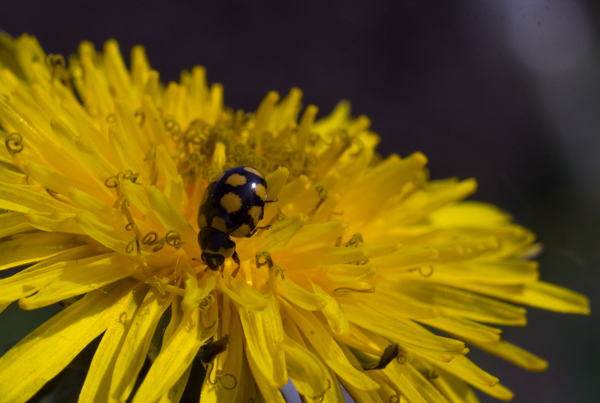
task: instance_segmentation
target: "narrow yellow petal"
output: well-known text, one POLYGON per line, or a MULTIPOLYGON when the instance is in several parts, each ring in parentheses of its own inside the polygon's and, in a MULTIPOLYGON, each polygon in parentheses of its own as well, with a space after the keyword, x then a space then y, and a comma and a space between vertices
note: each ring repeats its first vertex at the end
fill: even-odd
POLYGON ((461 355, 466 353, 464 343, 460 341, 434 335, 423 329, 419 329, 409 321, 394 316, 394 312, 390 310, 386 312, 376 311, 370 307, 361 304, 353 305, 343 303, 342 306, 350 322, 390 339, 411 347, 424 350, 429 350, 445 354, 456 355, 461 355))
POLYGON ((61 252, 81 245, 84 243, 77 235, 57 233, 32 233, 15 236, 13 239, 0 242, 0 270, 2 270, 28 263, 37 262, 61 252))
POLYGON ((310 292, 301 287, 293 281, 283 280, 279 277, 277 277, 277 291, 288 300, 298 306, 310 311, 321 310, 327 305, 328 301, 319 294, 310 292))
POLYGON ((156 148, 156 166, 159 174, 159 178, 164 182, 164 193, 169 199, 176 209, 183 212, 187 210, 187 198, 183 186, 183 182, 180 174, 178 173, 176 164, 167 152, 166 147, 161 145, 156 148))
POLYGON ((159 403, 179 403, 182 397, 184 392, 191 373, 192 366, 190 365, 180 378, 171 388, 159 401, 159 403))
POLYGON ((284 340, 284 336, 280 314, 275 297, 270 293, 266 295, 267 306, 263 311, 258 311, 249 309, 244 306, 239 306, 239 313, 246 341, 246 349, 252 360, 258 367, 270 387, 275 388, 283 387, 287 382, 288 378, 285 363, 285 359, 283 346, 284 340))
MULTIPOLYGON (((266 180, 268 185, 267 199, 271 201, 272 200, 277 200, 289 177, 289 172, 287 168, 280 166, 274 171, 266 176, 266 180)), ((274 205, 278 205, 278 201, 274 203, 269 203, 265 205, 264 216, 265 222, 269 223, 274 217, 277 213, 277 209, 274 205)))
POLYGON ((441 364, 435 361, 428 360, 437 367, 445 370, 455 376, 476 387, 486 386, 487 387, 491 387, 498 384, 499 379, 482 370, 467 358, 463 356, 456 356, 453 360, 447 363, 441 364))
POLYGON ((12 235, 27 231, 32 229, 32 225, 28 223, 27 217, 25 214, 16 212, 10 212, 8 213, 0 214, 0 238, 4 238, 12 235))
POLYGON ((116 97, 126 97, 128 101, 132 103, 131 94, 132 94, 131 85, 131 79, 119 50, 117 42, 113 39, 110 39, 104 45, 104 60, 107 72, 107 77, 110 81, 111 87, 116 93, 116 97))
MULTIPOLYGON (((278 197, 277 207, 283 211, 286 215, 291 215, 299 213, 303 211, 299 209, 295 206, 303 199, 299 196, 308 188, 309 180, 305 175, 301 175, 296 179, 285 184, 278 197)), ((277 208, 272 208, 268 211, 269 215, 265 215, 267 222, 271 222, 273 218, 277 216, 278 212, 277 208)), ((318 198, 318 195, 314 195, 318 198)))
POLYGON ((314 399, 318 399, 324 395, 329 386, 327 369, 319 359, 308 350, 297 343, 286 335, 284 341, 284 346, 286 366, 289 376, 300 394, 307 398, 314 399))
POLYGON ((114 314, 113 322, 109 324, 95 353, 84 382, 79 398, 78 402, 83 403, 92 402, 103 403, 108 401, 108 393, 111 380, 111 376, 115 362, 121 351, 125 336, 131 324, 133 316, 140 305, 143 295, 147 291, 147 287, 141 287, 133 292, 129 293, 126 300, 114 314))
POLYGON ((427 401, 419 392, 413 383, 403 374, 398 371, 397 370, 396 366, 392 363, 381 372, 386 376, 386 378, 400 393, 402 397, 406 398, 408 402, 413 403, 427 403, 427 401))
POLYGON ((390 198, 400 193, 402 188, 423 168, 427 161, 424 155, 420 153, 416 153, 404 159, 400 159, 396 157, 391 157, 364 176, 345 194, 343 199, 338 208, 344 212, 344 219, 350 222, 358 222, 373 217, 390 198))
POLYGON ((182 237, 182 248, 190 258, 198 258, 201 254, 198 242, 196 240, 197 236, 196 232, 185 217, 180 213, 163 192, 159 191, 156 187, 147 185, 144 189, 147 195, 151 207, 166 229, 177 231, 182 237))
MULTIPOLYGON (((327 367, 327 377, 328 383, 331 387, 325 391, 325 395, 321 398, 316 401, 322 403, 345 403, 346 401, 343 393, 340 386, 340 383, 335 373, 331 368, 327 367)), ((316 353, 311 347, 310 352, 316 353)))
POLYGON ((336 130, 341 127, 345 127, 349 121, 350 115, 350 111, 351 107, 349 101, 340 101, 335 107, 332 113, 318 120, 315 124, 313 128, 316 132, 321 134, 328 135, 336 130))
POLYGON ((55 265, 61 264, 66 261, 87 258, 98 255, 97 245, 93 244, 92 245, 86 244, 60 252, 40 262, 20 271, 14 275, 0 280, 0 301, 11 302, 30 295, 46 284, 51 280, 52 274, 45 278, 40 274, 46 271, 46 268, 55 265), (39 281, 34 284, 24 279, 36 277, 39 281))
POLYGON ((451 403, 479 403, 479 400, 476 395, 468 384, 440 369, 436 369, 437 376, 430 380, 446 398, 451 403))
MULTIPOLYGON (((132 275, 138 266, 135 262, 117 254, 102 255, 100 259, 95 257, 86 259, 59 263, 44 269, 42 273, 42 279, 50 278, 49 282, 42 286, 36 294, 19 300, 19 306, 23 309, 31 310, 52 304, 74 296, 81 295, 100 288, 132 275)), ((26 279, 35 284, 40 282, 35 275, 32 279, 26 279)))
POLYGON ((268 251, 273 254, 279 250, 283 249, 292 237, 308 222, 308 218, 300 214, 287 218, 274 224, 267 230, 262 231, 260 234, 255 235, 246 242, 238 242, 241 256, 253 256, 257 253, 268 251))
POLYGON ((133 400, 134 403, 149 403, 156 402, 174 386, 191 364, 200 347, 209 338, 201 336, 204 329, 201 323, 200 312, 198 307, 185 313, 179 326, 171 338, 163 342, 163 348, 151 367, 142 384, 138 390, 133 400))
MULTIPOLYGON (((6 152, 2 152, 2 155, 0 155, 0 167, 3 167, 0 171, 0 181, 12 184, 18 185, 22 184, 27 183, 27 179, 26 175, 20 172, 20 168, 15 165, 9 163, 7 159, 2 158, 6 152)), ((5 141, 7 136, 5 133, 0 130, 0 138, 5 141)))
POLYGON ((129 243, 133 240, 133 236, 130 236, 118 230, 111 226, 101 222, 99 218, 86 211, 83 211, 76 215, 76 221, 85 233, 105 246, 119 253, 132 259, 136 259, 136 254, 127 252, 129 243))
POLYGON ((368 258, 368 251, 363 248, 348 248, 324 246, 300 250, 285 250, 285 253, 276 252, 272 254, 273 260, 280 266, 290 270, 302 270, 311 269, 323 265, 331 265, 362 261, 368 258))
POLYGON ((210 108, 206 112, 206 120, 212 124, 216 124, 221 116, 223 111, 223 86, 217 83, 211 84, 210 93, 210 108))
POLYGON ((394 360, 384 369, 382 371, 390 382, 399 378, 411 385, 411 387, 407 387, 406 383, 402 384, 402 388, 400 388, 400 392, 403 393, 403 389, 407 389, 411 393, 415 393, 427 402, 446 403, 447 401, 442 395, 432 384, 429 379, 424 377, 411 363, 400 364, 394 360))
MULTIPOLYGON (((129 146, 130 150, 129 152, 132 158, 135 158, 139 163, 143 163, 146 152, 151 149, 147 139, 141 129, 134 112, 137 106, 132 105, 122 99, 115 99, 115 103, 116 121, 121 131, 126 134, 125 140, 129 146)), ((137 172, 146 172, 144 170, 137 172)))
POLYGON ((56 232, 76 234, 85 235, 85 233, 79 226, 75 220, 75 213, 53 213, 29 212, 27 215, 27 219, 31 226, 40 230, 48 232, 56 232))
POLYGON ((156 288, 151 288, 145 297, 139 311, 133 319, 124 341, 123 346, 115 363, 110 386, 110 398, 116 401, 126 401, 134 387, 138 374, 144 363, 148 349, 150 343, 158 322, 165 311, 169 306, 173 298, 173 294, 161 295, 156 288))
POLYGON ((208 367, 210 370, 205 377, 201 394, 203 403, 234 402, 240 392, 243 363, 244 359, 243 334, 242 326, 238 317, 230 303, 224 302, 223 315, 224 317, 222 322, 223 328, 228 327, 227 331, 223 331, 223 335, 227 334, 231 338, 226 351, 218 355, 216 359, 208 367), (228 312, 230 317, 225 318, 228 312))
POLYGON ((102 217, 102 222, 115 228, 125 228, 126 222, 122 213, 122 212, 106 204, 94 196, 79 189, 74 187, 68 188, 68 194, 71 199, 79 209, 87 211, 97 217, 102 217))
POLYGON ((255 125, 251 133, 251 136, 260 138, 264 130, 268 130, 270 128, 268 126, 272 116, 275 104, 279 101, 279 96, 275 91, 270 91, 260 104, 256 113, 255 125))
POLYGON ((67 150, 71 156, 81 163, 86 172, 90 174, 98 186, 103 186, 106 179, 118 172, 116 168, 102 157, 89 141, 85 141, 78 135, 70 130, 63 122, 53 118, 50 123, 53 132, 56 137, 67 150))
POLYGON ((495 342, 484 342, 465 339, 470 343, 482 350, 486 351, 527 370, 539 372, 547 370, 548 362, 537 356, 512 344, 502 340, 495 342))
POLYGON ((326 304, 321 311, 325 317, 332 331, 336 334, 349 335, 350 332, 348 320, 338 301, 316 284, 312 283, 313 288, 316 294, 326 301, 326 304))
POLYGON ((465 201, 463 202, 449 205, 434 211, 429 214, 428 218, 437 226, 445 228, 472 226, 495 226, 510 221, 511 217, 506 213, 492 205, 484 203, 472 201, 465 201))
POLYGON ((113 125, 109 127, 108 133, 108 137, 111 147, 114 151, 117 157, 117 163, 116 167, 123 171, 126 170, 130 170, 136 173, 142 174, 145 172, 140 165, 143 160, 136 159, 135 155, 132 155, 132 151, 126 137, 125 133, 118 125, 113 125))
POLYGON ((104 331, 113 322, 116 312, 122 311, 122 306, 129 304, 129 294, 136 283, 131 281, 121 281, 113 287, 106 288, 105 292, 97 291, 89 293, 81 300, 70 306, 56 315, 27 336, 20 342, 0 358, 0 388, 3 392, 3 401, 7 403, 24 403, 32 396, 47 382, 64 369, 81 350, 104 331))
POLYGON ((566 313, 586 314, 590 314, 590 309, 589 300, 583 295, 560 286, 541 281, 532 282, 526 283, 522 295, 516 296, 507 299, 514 302, 521 303, 549 310, 566 313))
MULTIPOLYGON (((271 380, 266 377, 262 369, 254 359, 255 358, 249 350, 249 346, 246 344, 246 355, 250 369, 261 395, 265 402, 280 403, 286 403, 284 398, 278 387, 273 385, 271 380)), ((286 381, 284 384, 288 382, 286 377, 286 381)))
MULTIPOLYGON (((170 140, 169 135, 165 128, 165 124, 162 115, 158 112, 156 104, 152 101, 151 96, 145 95, 142 100, 143 110, 145 117, 145 123, 147 122, 153 144, 157 145, 160 144, 164 144, 168 145, 173 143, 170 140)), ((155 75, 157 79, 158 74, 155 75)), ((151 82, 149 78, 149 83, 151 82)))
POLYGON ((506 401, 510 401, 513 399, 514 395, 510 390, 501 384, 498 383, 492 387, 488 387, 483 385, 473 384, 471 385, 474 387, 487 394, 500 400, 506 401))
POLYGON ((68 266, 78 266, 76 262, 80 262, 82 267, 86 265, 105 258, 107 255, 88 257, 91 255, 96 255, 95 248, 88 245, 81 246, 69 249, 37 264, 27 268, 12 276, 0 280, 0 286, 1 292, 0 301, 11 302, 21 298, 29 296, 47 284, 54 280, 58 280, 68 266))
POLYGON ((341 237, 348 232, 349 227, 347 221, 329 221, 324 223, 310 224, 306 225, 299 230, 289 242, 286 246, 290 249, 303 247, 321 243, 329 245, 336 242, 341 237))
MULTIPOLYGON (((378 392, 380 388, 380 385, 365 373, 361 371, 362 374, 378 387, 375 389, 363 389, 351 383, 342 377, 340 380, 348 392, 356 403, 372 403, 370 402, 385 403, 381 399, 378 392)), ((360 364, 356 358, 346 346, 342 344, 340 347, 341 351, 345 354, 347 361, 355 368, 361 368, 360 364)))
POLYGON ((315 118, 318 112, 318 108, 314 105, 308 105, 304 111, 299 123, 296 135, 296 140, 297 144, 300 149, 304 148, 307 142, 311 131, 314 124, 315 118))
POLYGON ((454 284, 455 286, 481 294, 487 295, 508 301, 532 306, 554 311, 565 313, 590 314, 589 300, 584 296, 578 293, 562 287, 541 281, 535 281, 526 283, 522 285, 489 285, 478 283, 463 282, 454 284))
POLYGON ((440 311, 463 317, 469 319, 489 323, 508 325, 519 325, 523 326, 526 324, 525 309, 501 302, 491 298, 481 296, 477 294, 444 285, 437 284, 420 281, 408 281, 401 284, 397 290, 414 298, 437 307, 440 311))
POLYGON ((168 342, 173 336, 179 327, 183 318, 183 311, 181 307, 182 298, 175 296, 171 304, 171 318, 167 326, 163 335, 163 340, 161 348, 166 348, 168 342))
POLYGON ((389 217, 394 226, 404 225, 415 222, 443 206, 463 199, 475 192, 477 185, 475 179, 469 179, 464 181, 455 183, 449 181, 443 186, 430 186, 413 194, 396 207, 389 210, 381 216, 384 221, 389 217))
POLYGON ((67 213, 76 213, 77 209, 70 205, 61 202, 53 198, 48 194, 44 194, 29 190, 21 186, 14 185, 3 182, 0 182, 0 208, 16 212, 27 213, 30 211, 67 213))
POLYGON ((109 192, 100 192, 97 187, 83 183, 73 178, 68 178, 53 170, 49 169, 44 166, 28 160, 23 160, 23 167, 26 173, 34 180, 44 187, 64 196, 69 196, 69 187, 73 186, 78 189, 98 197, 104 197, 104 199, 109 192))
POLYGON ((464 281, 477 282, 488 284, 498 284, 503 285, 520 284, 537 280, 539 276, 537 262, 514 259, 508 259, 499 261, 479 261, 459 263, 453 263, 442 265, 436 265, 434 269, 436 278, 444 278, 445 281, 460 282, 464 281))
POLYGON ((450 315, 446 313, 440 317, 429 319, 418 319, 419 322, 428 326, 442 330, 463 340, 468 339, 472 342, 474 340, 482 342, 496 342, 500 340, 500 336, 501 330, 484 325, 471 320, 462 318, 458 316, 450 315))
POLYGON ((229 284, 231 288, 228 287, 222 279, 217 276, 216 278, 220 291, 229 296, 231 299, 245 307, 252 310, 263 310, 268 306, 268 302, 264 295, 250 287, 246 283, 238 281, 234 277, 229 278, 229 284))
POLYGON ((340 347, 330 335, 325 328, 315 316, 311 312, 305 311, 300 308, 295 308, 281 299, 280 303, 290 317, 298 327, 304 336, 317 352, 323 361, 342 379, 361 390, 376 390, 379 386, 375 382, 351 365, 340 347))
POLYGON ((341 297, 345 295, 351 295, 355 301, 368 305, 376 310, 384 311, 393 307, 394 313, 400 317, 415 320, 436 318, 440 316, 439 310, 433 305, 411 297, 400 292, 397 292, 385 285, 376 283, 376 292, 372 293, 367 293, 357 292, 348 287, 346 294, 344 288, 339 288, 334 291, 334 295, 341 297))

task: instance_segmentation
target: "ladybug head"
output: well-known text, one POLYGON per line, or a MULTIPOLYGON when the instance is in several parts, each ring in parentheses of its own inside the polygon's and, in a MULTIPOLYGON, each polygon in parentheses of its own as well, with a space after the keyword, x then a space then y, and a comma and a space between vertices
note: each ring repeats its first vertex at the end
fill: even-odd
POLYGON ((211 270, 216 271, 224 264, 225 258, 223 255, 216 253, 204 252, 201 254, 201 258, 202 262, 206 264, 211 270))
POLYGON ((198 236, 199 245, 202 251, 201 258, 202 262, 206 264, 211 270, 217 271, 224 263, 226 258, 232 257, 235 251, 235 242, 226 234, 213 228, 207 227, 201 229, 198 236))

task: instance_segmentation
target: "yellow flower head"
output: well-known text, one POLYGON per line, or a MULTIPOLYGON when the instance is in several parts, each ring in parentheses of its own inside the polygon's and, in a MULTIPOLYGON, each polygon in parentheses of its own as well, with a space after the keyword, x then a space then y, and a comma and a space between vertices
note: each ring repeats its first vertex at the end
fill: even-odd
POLYGON ((177 402, 182 395, 194 359, 199 358, 207 369, 202 384, 202 402, 284 402, 279 389, 290 379, 306 401, 343 402, 340 382, 357 402, 476 402, 472 386, 500 399, 510 400, 512 393, 467 358, 465 343, 489 352, 531 371, 546 369, 543 360, 501 339, 499 325, 525 325, 525 310, 505 301, 563 312, 589 313, 588 301, 581 295, 538 280, 537 263, 526 259, 536 251, 533 234, 491 205, 460 201, 475 191, 475 180, 428 180, 425 157, 418 152, 403 158, 393 155, 383 161, 375 151, 378 140, 365 117, 350 118, 348 104, 340 103, 330 116, 317 120, 317 108, 311 105, 302 110, 300 90, 294 89, 283 99, 271 91, 253 114, 224 107, 222 86, 207 84, 202 66, 183 73, 179 83, 161 84, 158 73, 150 68, 142 47, 133 48, 128 72, 115 41, 108 41, 99 53, 87 42, 68 60, 44 53, 34 38, 0 36, 0 135, 5 145, 0 154, 0 270, 26 265, 26 269, 0 281, 0 311, 16 300, 22 309, 35 309, 65 300, 67 307, 0 357, 0 395, 4 402, 25 402, 60 371, 92 340, 102 335, 80 396, 80 401, 123 402, 130 398, 145 359, 153 363, 132 400, 136 402, 177 402), (267 191, 264 216, 254 236, 234 239, 241 267, 228 254, 220 271, 209 270, 200 259, 198 213, 205 191, 220 173, 238 166, 254 167, 266 177, 267 191))

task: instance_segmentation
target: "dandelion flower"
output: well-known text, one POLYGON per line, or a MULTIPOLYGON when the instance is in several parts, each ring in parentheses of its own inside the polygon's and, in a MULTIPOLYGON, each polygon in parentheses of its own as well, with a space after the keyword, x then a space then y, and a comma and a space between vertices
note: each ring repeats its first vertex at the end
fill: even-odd
POLYGON ((343 402, 340 382, 357 402, 477 402, 472 387, 505 401, 513 394, 467 358, 468 345, 489 352, 528 370, 545 370, 547 362, 501 339, 499 325, 526 325, 525 309, 512 303, 563 312, 588 314, 588 300, 579 294, 538 280, 538 264, 527 258, 537 249, 532 232, 511 222, 509 215, 488 204, 460 201, 475 191, 475 180, 428 180, 425 156, 419 153, 382 159, 375 151, 378 140, 366 117, 350 118, 348 103, 340 103, 329 116, 317 120, 317 107, 310 105, 302 111, 300 90, 294 88, 282 100, 276 92, 269 93, 253 114, 223 106, 223 89, 218 83, 208 86, 202 66, 182 73, 180 82, 162 86, 157 72, 151 69, 142 47, 134 47, 128 72, 115 41, 108 41, 101 53, 85 41, 67 62, 60 56, 46 55, 34 38, 0 36, 0 134, 6 146, 0 154, 0 269, 28 267, 0 281, 0 310, 16 301, 27 311, 65 301, 66 308, 31 333, 0 358, 0 392, 4 402, 25 402, 58 373, 91 341, 102 336, 81 392, 80 401, 178 402, 187 382, 202 383, 201 402, 285 401, 279 390, 290 379, 306 401, 343 402), (241 266, 235 277, 236 263, 226 258, 222 272, 209 270, 200 260, 198 210, 207 187, 222 171, 239 166, 254 167, 266 176, 269 200, 260 226, 271 226, 248 238, 235 238, 241 266), (205 379, 189 379, 191 364, 198 357, 206 368, 205 379), (138 389, 135 384, 146 359, 152 362, 138 389))

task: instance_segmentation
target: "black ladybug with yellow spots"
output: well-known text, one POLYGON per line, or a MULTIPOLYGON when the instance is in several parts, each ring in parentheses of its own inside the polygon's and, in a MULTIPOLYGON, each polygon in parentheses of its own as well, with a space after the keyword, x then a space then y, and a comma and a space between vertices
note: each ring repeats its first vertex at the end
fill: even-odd
POLYGON ((240 261, 235 248, 235 242, 229 237, 251 237, 257 230, 257 226, 264 214, 264 207, 267 196, 267 184, 263 175, 254 168, 242 166, 230 169, 224 172, 206 189, 198 215, 198 223, 200 230, 198 237, 198 241, 202 250, 201 259, 211 270, 217 271, 224 263, 226 258, 231 257, 239 266, 240 261))

